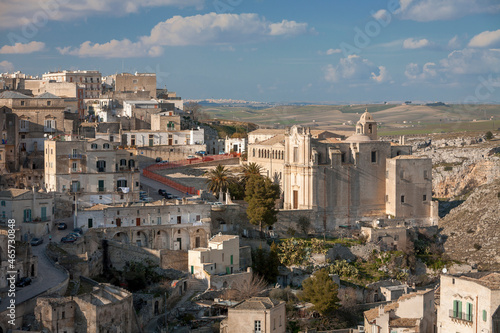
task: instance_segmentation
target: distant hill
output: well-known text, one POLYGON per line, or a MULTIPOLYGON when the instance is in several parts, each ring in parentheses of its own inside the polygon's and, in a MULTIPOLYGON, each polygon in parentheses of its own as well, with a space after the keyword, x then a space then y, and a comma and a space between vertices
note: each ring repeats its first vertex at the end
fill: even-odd
POLYGON ((441 234, 447 237, 444 245, 446 254, 453 260, 464 262, 471 264, 477 264, 479 269, 488 270, 500 270, 500 178, 492 183, 479 187, 469 196, 465 202, 453 210, 440 221, 439 226, 442 230, 441 234))

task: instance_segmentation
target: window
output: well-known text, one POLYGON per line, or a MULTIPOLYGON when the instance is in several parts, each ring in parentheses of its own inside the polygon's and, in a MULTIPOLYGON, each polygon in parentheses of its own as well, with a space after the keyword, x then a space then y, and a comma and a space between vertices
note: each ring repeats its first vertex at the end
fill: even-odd
POLYGON ((371 154, 371 161, 372 163, 376 163, 377 161, 377 153, 376 151, 372 151, 371 154))
POLYGON ((6 206, 6 202, 2 200, 1 202, 1 206, 4 207, 6 206))
POLYGON ((32 221, 31 214, 31 209, 25 209, 23 212, 23 222, 30 222, 32 221))
POLYGON ((454 300, 453 303, 453 308, 452 317, 455 318, 462 318, 462 302, 457 300, 454 300))
POLYGON ((428 179, 428 171, 426 170, 424 170, 424 179, 428 179))
POLYGON ((423 198, 424 203, 426 200, 427 202, 427 197, 424 193, 423 198))
POLYGON ((123 187, 127 187, 127 180, 118 180, 117 183, 117 188, 123 187))
POLYGON ((66 312, 62 311, 62 319, 65 319, 65 313, 66 312))
POLYGON ((104 160, 98 160, 96 164, 97 172, 105 172, 106 166, 106 161, 104 160))
POLYGON ((25 101, 22 101, 20 102, 22 107, 23 106, 25 105, 25 101))
POLYGON ((487 311, 485 310, 482 311, 482 315, 483 321, 485 321, 486 323, 487 319, 487 311))
POLYGON ((104 143, 106 144, 103 144, 103 148, 105 149, 109 149, 110 145, 108 143, 104 143))
POLYGON ((47 106, 50 106, 51 105, 51 101, 47 101, 47 106))
POLYGON ((201 217, 199 216, 201 215, 196 215, 196 221, 199 222, 201 217))
POLYGON ((97 144, 91 144, 91 149, 97 149, 97 147, 98 149, 97 144))
POLYGON ((29 131, 29 121, 25 120, 20 120, 20 130, 24 132, 25 131, 29 131))
POLYGON ((403 195, 401 195, 401 203, 405 203, 405 196, 403 195))
POLYGON ((463 318, 467 321, 472 321, 473 307, 472 303, 466 303, 466 309, 465 318, 463 318))
POLYGON ((44 123, 44 130, 47 131, 51 132, 55 130, 56 128, 56 120, 50 119, 46 119, 44 123))
POLYGON ((293 160, 294 162, 298 162, 298 147, 294 147, 293 150, 294 154, 293 155, 293 160))
POLYGON ((346 162, 346 154, 347 153, 343 152, 341 154, 341 162, 344 163, 346 162))
POLYGON ((72 171, 75 172, 77 171, 77 162, 72 162, 72 171))
POLYGON ((261 330, 261 322, 260 320, 256 320, 255 322, 254 320, 254 333, 259 333, 263 332, 261 330))
POLYGON ((127 166, 127 160, 126 159, 122 159, 121 158, 120 163, 121 168, 123 166, 127 166))

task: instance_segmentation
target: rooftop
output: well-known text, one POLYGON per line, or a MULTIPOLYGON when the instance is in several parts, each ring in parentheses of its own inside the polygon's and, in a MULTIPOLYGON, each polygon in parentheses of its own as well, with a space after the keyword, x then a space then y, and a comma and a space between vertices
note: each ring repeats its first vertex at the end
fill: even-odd
POLYGON ((466 280, 477 283, 492 290, 496 290, 500 289, 500 273, 496 272, 493 272, 479 278, 472 277, 468 276, 460 276, 460 278, 466 280))
POLYGON ((1 93, 0 94, 0 99, 30 99, 33 97, 31 97, 15 91, 5 91, 1 93))
POLYGON ((215 236, 211 239, 210 238, 210 242, 221 242, 233 239, 240 237, 236 235, 222 235, 220 234, 215 236))
POLYGON ((6 190, 0 191, 0 197, 9 197, 14 198, 32 191, 25 189, 20 189, 12 188, 6 190))
POLYGON ((246 300, 239 304, 234 307, 234 309, 241 310, 263 310, 270 309, 280 304, 282 302, 275 300, 273 300, 268 297, 253 297, 252 299, 246 300))

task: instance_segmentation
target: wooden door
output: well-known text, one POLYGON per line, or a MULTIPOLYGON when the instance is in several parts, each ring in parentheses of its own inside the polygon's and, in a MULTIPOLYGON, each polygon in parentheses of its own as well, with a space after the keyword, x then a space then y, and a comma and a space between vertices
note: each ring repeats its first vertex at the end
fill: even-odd
POLYGON ((294 190, 293 193, 293 209, 298 209, 298 191, 294 190))

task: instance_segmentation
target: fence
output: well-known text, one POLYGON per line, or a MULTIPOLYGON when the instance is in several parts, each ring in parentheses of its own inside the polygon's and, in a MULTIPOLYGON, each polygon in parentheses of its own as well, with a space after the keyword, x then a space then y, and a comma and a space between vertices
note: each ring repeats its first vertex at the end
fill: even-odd
POLYGON ((163 176, 154 172, 154 171, 161 170, 170 169, 205 163, 230 159, 241 156, 238 154, 231 153, 233 154, 214 155, 214 156, 199 158, 183 160, 176 161, 171 163, 160 163, 151 165, 143 169, 143 176, 159 182, 170 187, 175 189, 183 193, 194 194, 198 194, 198 191, 193 187, 189 187, 176 182, 167 176, 163 176))

